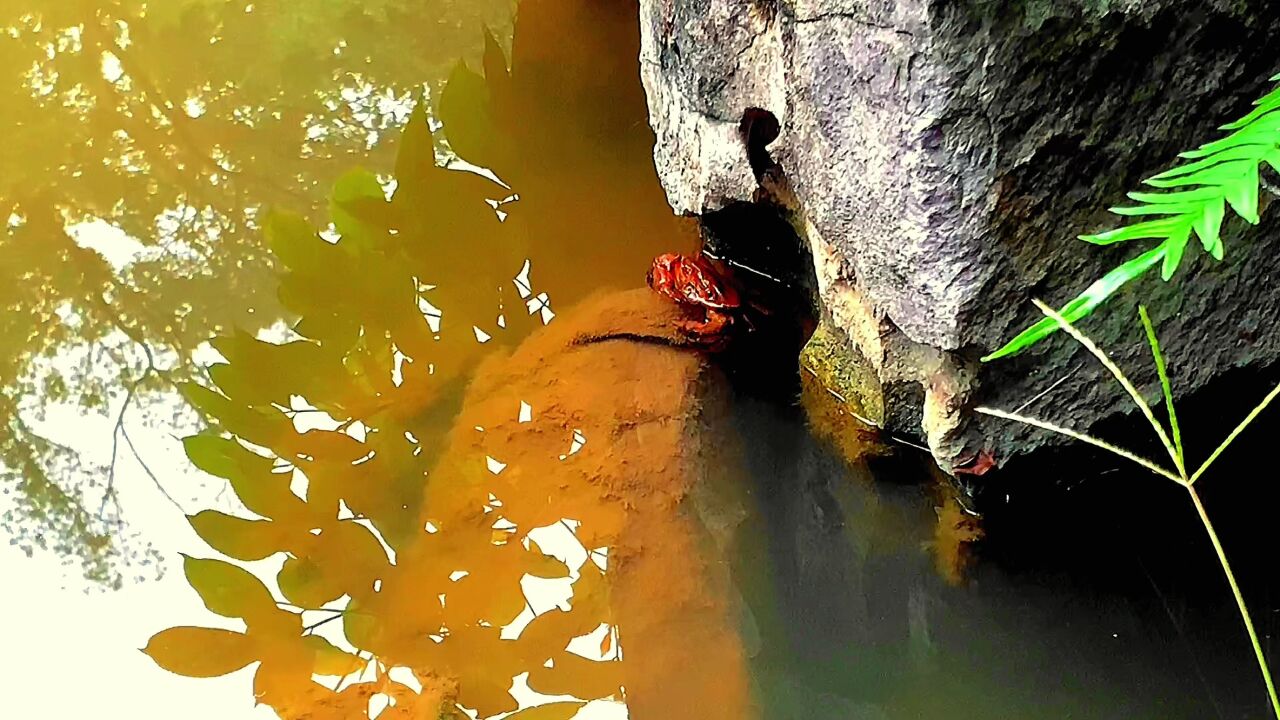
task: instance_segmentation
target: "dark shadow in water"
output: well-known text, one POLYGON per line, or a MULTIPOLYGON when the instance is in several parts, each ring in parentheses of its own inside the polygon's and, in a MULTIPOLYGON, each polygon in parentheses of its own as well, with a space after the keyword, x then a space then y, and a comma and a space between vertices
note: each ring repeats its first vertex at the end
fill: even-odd
MULTIPOLYGON (((794 415, 748 401, 739 405, 738 430, 749 438, 747 462, 764 531, 744 540, 739 566, 763 636, 755 670, 772 717, 848 717, 849 701, 861 708, 855 717, 936 717, 955 701, 948 717, 1156 717, 1139 708, 1163 707, 1160 717, 1203 717, 1196 708, 1205 691, 1195 686, 1178 687, 1157 679, 1177 668, 1163 667, 1170 640, 1126 599, 1061 578, 1040 577, 1029 583, 994 566, 980 565, 967 587, 951 588, 937 575, 925 546, 932 528, 932 500, 925 486, 878 481, 868 467, 850 468, 806 434, 794 415)), ((881 463, 874 473, 924 477, 907 462, 881 463)), ((1244 677, 1252 680, 1247 662, 1239 665, 1244 677)))
MULTIPOLYGON (((1185 692, 1201 698, 1197 717, 1266 717, 1268 713, 1252 652, 1227 584, 1206 535, 1183 491, 1169 483, 1099 452, 1071 448, 1019 461, 993 480, 980 499, 986 510, 988 532, 1003 539, 984 550, 990 564, 1028 584, 1068 586, 1126 603, 1142 620, 1146 631, 1165 640, 1168 671, 1185 692)), ((1274 671, 1278 659, 1275 638, 1280 629, 1280 574, 1276 573, 1273 512, 1280 500, 1280 484, 1273 480, 1274 471, 1258 460, 1268 458, 1280 421, 1273 409, 1263 414, 1197 484, 1232 563, 1274 671)), ((1204 459, 1277 380, 1277 374, 1235 370, 1180 404, 1189 461, 1204 459)), ((1130 417, 1102 423, 1093 433, 1152 458, 1162 451, 1146 437, 1144 421, 1130 417)))
MULTIPOLYGON (((733 420, 745 452, 744 465, 756 512, 738 546, 734 569, 751 614, 748 633, 760 636, 751 666, 767 718, 1018 718, 1265 718, 1266 704, 1246 637, 1207 539, 1181 491, 1167 483, 1089 453, 1061 451, 1017 462, 985 483, 977 499, 985 514, 986 539, 968 581, 956 587, 940 578, 927 550, 938 505, 925 457, 904 449, 895 457, 848 464, 805 429, 795 371, 781 353, 739 355, 730 376, 790 378, 766 397, 740 385, 733 420)), ((1280 422, 1273 421, 1250 431, 1206 483, 1211 506, 1265 638, 1278 628, 1273 544, 1256 541, 1280 495, 1280 484, 1258 480, 1245 459, 1266 456, 1262 445, 1280 422)), ((1269 385, 1264 378, 1234 376, 1187 406, 1200 425, 1230 429, 1269 385), (1223 391, 1241 400, 1223 404, 1223 391)), ((1102 435, 1124 439, 1126 426, 1118 421, 1102 435)), ((1212 447, 1193 447, 1187 452, 1206 454, 1212 447)))

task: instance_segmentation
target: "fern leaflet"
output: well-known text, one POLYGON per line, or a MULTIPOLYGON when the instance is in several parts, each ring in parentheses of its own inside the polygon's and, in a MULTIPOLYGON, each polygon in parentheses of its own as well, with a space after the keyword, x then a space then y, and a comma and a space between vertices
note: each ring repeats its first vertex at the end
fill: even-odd
MULTIPOLYGON (((1219 128, 1231 134, 1178 156, 1189 161, 1142 181, 1157 191, 1127 193, 1133 205, 1109 208, 1111 212, 1124 217, 1145 218, 1137 222, 1100 233, 1079 236, 1083 241, 1102 246, 1134 240, 1159 240, 1157 246, 1115 268, 1058 311, 1071 323, 1089 314, 1126 284, 1160 264, 1162 280, 1170 281, 1179 266, 1193 234, 1205 251, 1218 261, 1224 257, 1221 230, 1227 207, 1250 224, 1259 224, 1258 203, 1261 164, 1265 163, 1280 173, 1280 86, 1253 103, 1255 108, 1243 118, 1219 128)), ((1024 330, 1001 348, 983 358, 983 362, 1014 354, 1058 331, 1060 325, 1049 317, 1024 330)), ((1280 83, 1280 74, 1270 79, 1280 83)))

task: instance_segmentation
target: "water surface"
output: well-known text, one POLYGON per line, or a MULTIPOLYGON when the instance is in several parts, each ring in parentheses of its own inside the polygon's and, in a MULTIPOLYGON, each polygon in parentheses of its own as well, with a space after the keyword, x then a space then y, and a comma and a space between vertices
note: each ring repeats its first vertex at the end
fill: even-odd
MULTIPOLYGON (((652 256, 698 248, 696 223, 672 215, 656 179, 639 71, 635 6, 576 0, 523 0, 514 19, 507 3, 344 4, 38 3, 3 11, 4 169, 0 410, 8 598, 19 647, 2 666, 16 688, 2 707, 18 716, 61 696, 60 715, 124 712, 134 717, 471 717, 910 718, 1261 718, 1262 698, 1224 589, 1185 509, 1132 490, 1109 496, 1090 466, 1022 469, 969 498, 933 473, 915 449, 877 442, 802 373, 796 356, 811 319, 797 265, 742 276, 773 312, 736 325, 734 350, 714 357, 677 329, 692 313, 643 287, 652 256), (1088 488, 1069 499, 1059 481, 1088 488)), ((1247 554, 1241 571, 1270 644, 1278 607, 1264 559, 1247 554)), ((776 242, 767 223, 738 223, 728 245, 776 242)))

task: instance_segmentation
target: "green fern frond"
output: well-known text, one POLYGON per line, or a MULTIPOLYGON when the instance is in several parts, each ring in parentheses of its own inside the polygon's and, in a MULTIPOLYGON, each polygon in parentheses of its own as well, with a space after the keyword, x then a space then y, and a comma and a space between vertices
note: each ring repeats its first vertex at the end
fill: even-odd
MULTIPOLYGON (((1155 217, 1102 232, 1080 236, 1080 240, 1101 246, 1136 240, 1158 240, 1156 247, 1128 261, 1098 280, 1058 312, 1073 323, 1089 314, 1123 286, 1160 263, 1162 280, 1169 281, 1178 269, 1192 234, 1199 238, 1202 249, 1219 262, 1224 255, 1220 232, 1228 208, 1253 226, 1260 222, 1258 203, 1260 168, 1264 162, 1280 173, 1280 86, 1255 102, 1253 110, 1241 119, 1223 126, 1227 136, 1178 155, 1188 161, 1142 181, 1157 191, 1127 193, 1135 205, 1114 207, 1109 212, 1125 217, 1155 217)), ((1014 354, 1058 331, 1057 323, 1042 320, 1018 335, 1001 348, 983 358, 983 362, 1014 354)), ((1270 79, 1280 83, 1280 74, 1270 79)))

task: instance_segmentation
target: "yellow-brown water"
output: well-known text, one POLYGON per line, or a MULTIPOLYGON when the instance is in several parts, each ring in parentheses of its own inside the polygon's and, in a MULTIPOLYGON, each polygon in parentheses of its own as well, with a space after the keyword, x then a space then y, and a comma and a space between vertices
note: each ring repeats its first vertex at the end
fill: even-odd
POLYGON ((83 702, 105 716, 348 718, 522 717, 751 718, 1234 718, 1256 706, 1186 652, 1186 634, 1142 602, 1045 577, 1023 580, 974 559, 983 528, 958 498, 940 491, 910 454, 887 466, 872 438, 818 387, 801 387, 789 335, 760 339, 786 317, 760 324, 753 349, 727 359, 754 371, 728 374, 675 328, 687 311, 643 288, 651 257, 698 247, 695 223, 672 216, 656 180, 637 62, 639 36, 634 2, 524 0, 515 16, 507 2, 228 3, 187 0, 101 4, 33 1, 6 6, 0 43, 3 238, 0 341, 0 437, 12 551, 2 557, 23 604, 10 620, 35 628, 24 656, 56 659, 3 666, 17 690, 0 707, 25 716, 70 672, 95 678, 104 688, 83 702), (82 632, 59 632, 71 619, 46 612, 85 578, 91 587, 82 632), (146 586, 181 587, 183 601, 112 603, 146 586), (125 643, 104 630, 118 624, 142 628, 125 643), (78 670, 78 656, 109 659, 78 670))

